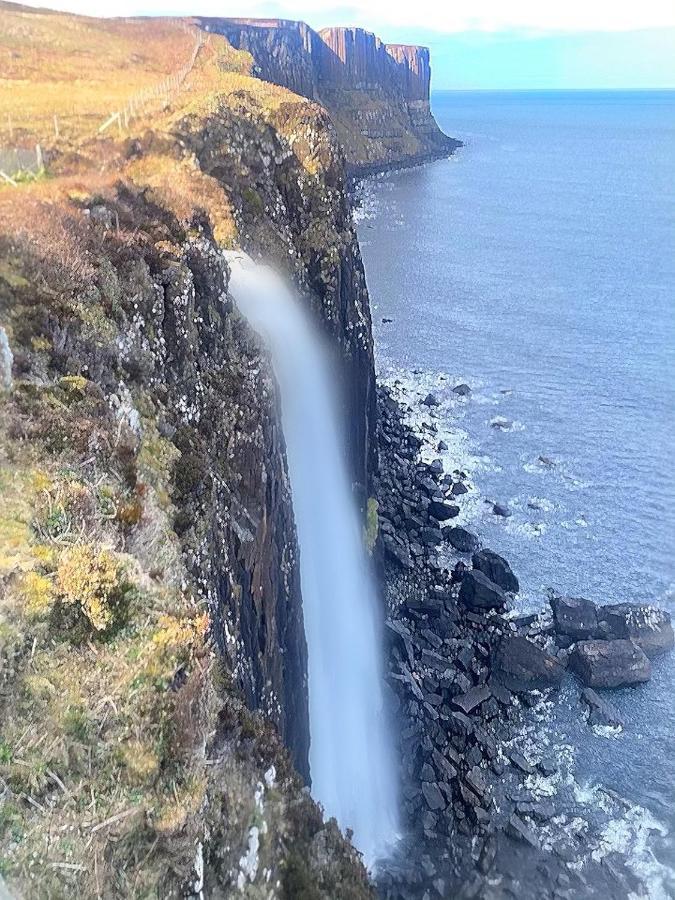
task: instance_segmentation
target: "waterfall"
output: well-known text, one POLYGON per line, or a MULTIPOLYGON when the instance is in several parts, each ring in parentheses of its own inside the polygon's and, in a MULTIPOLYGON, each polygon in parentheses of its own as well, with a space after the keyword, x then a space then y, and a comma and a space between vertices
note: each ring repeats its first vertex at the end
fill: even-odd
POLYGON ((280 392, 282 421, 299 546, 303 610, 308 657, 311 793, 343 829, 352 828, 354 842, 370 867, 394 845, 398 823, 397 782, 392 754, 392 740, 383 703, 382 637, 376 592, 365 547, 360 519, 352 495, 335 387, 326 350, 305 309, 279 276, 268 267, 255 264, 243 253, 227 253, 231 273, 230 290, 241 312, 268 346, 280 392))

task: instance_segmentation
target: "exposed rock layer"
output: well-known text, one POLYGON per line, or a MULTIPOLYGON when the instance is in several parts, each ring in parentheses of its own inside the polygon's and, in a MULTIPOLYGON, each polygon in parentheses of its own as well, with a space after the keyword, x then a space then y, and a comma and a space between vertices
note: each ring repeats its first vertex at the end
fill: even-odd
POLYGON ((317 33, 303 22, 271 19, 199 19, 201 26, 226 36, 233 46, 251 53, 261 78, 284 86, 325 106, 331 115, 352 171, 360 172, 414 163, 450 153, 460 144, 441 132, 430 110, 430 61, 428 48, 411 45, 386 45, 375 35, 360 28, 326 28, 317 33))

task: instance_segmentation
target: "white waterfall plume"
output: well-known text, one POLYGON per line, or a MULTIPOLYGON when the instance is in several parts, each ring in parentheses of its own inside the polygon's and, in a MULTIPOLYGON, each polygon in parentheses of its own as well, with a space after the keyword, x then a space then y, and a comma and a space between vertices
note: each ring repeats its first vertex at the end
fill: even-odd
POLYGON ((353 829, 353 841, 371 867, 394 846, 398 822, 397 783, 390 734, 383 702, 382 637, 378 602, 349 478, 335 387, 323 342, 299 300, 274 271, 241 253, 226 253, 231 272, 230 290, 241 312, 269 347, 280 394, 283 426, 299 546, 304 621, 308 653, 308 676, 312 794, 344 829, 353 829))

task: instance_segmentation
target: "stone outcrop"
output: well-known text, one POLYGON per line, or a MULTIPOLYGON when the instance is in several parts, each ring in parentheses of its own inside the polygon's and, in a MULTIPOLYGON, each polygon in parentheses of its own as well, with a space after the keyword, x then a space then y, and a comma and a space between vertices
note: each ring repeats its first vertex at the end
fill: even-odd
POLYGON ((357 173, 415 163, 451 153, 460 144, 441 132, 430 110, 430 60, 428 48, 410 45, 387 45, 375 35, 360 28, 326 28, 317 33, 303 22, 277 19, 244 19, 200 18, 201 27, 224 35, 234 47, 251 52, 258 76, 320 103, 329 111, 346 154, 350 170, 357 173))
POLYGON ((594 688, 612 688, 646 682, 651 676, 651 665, 645 653, 634 641, 625 639, 615 640, 585 640, 577 643, 570 656, 570 667, 579 677, 585 685, 594 688))

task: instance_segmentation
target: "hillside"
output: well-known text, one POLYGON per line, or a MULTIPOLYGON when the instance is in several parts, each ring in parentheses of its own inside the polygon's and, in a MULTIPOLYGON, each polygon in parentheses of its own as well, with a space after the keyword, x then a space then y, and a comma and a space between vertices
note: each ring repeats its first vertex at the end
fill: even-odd
POLYGON ((46 170, 0 187, 0 360, 3 396, 0 417, 1 536, 0 857, 7 886, 24 896, 189 896, 267 895, 270 884, 281 897, 367 897, 372 892, 357 854, 302 790, 307 768, 306 664, 295 534, 274 384, 267 360, 231 302, 221 248, 238 246, 276 263, 302 288, 340 363, 353 430, 352 471, 363 496, 368 491, 374 393, 370 322, 365 282, 346 192, 344 158, 331 121, 321 106, 249 75, 252 59, 215 34, 203 39, 190 23, 84 19, 4 4, 1 9, 2 111, 12 116, 13 146, 40 142, 46 170), (178 74, 182 76, 139 103, 137 93, 178 74), (128 117, 99 132, 116 107, 128 117), (60 134, 49 129, 57 114, 60 134))

